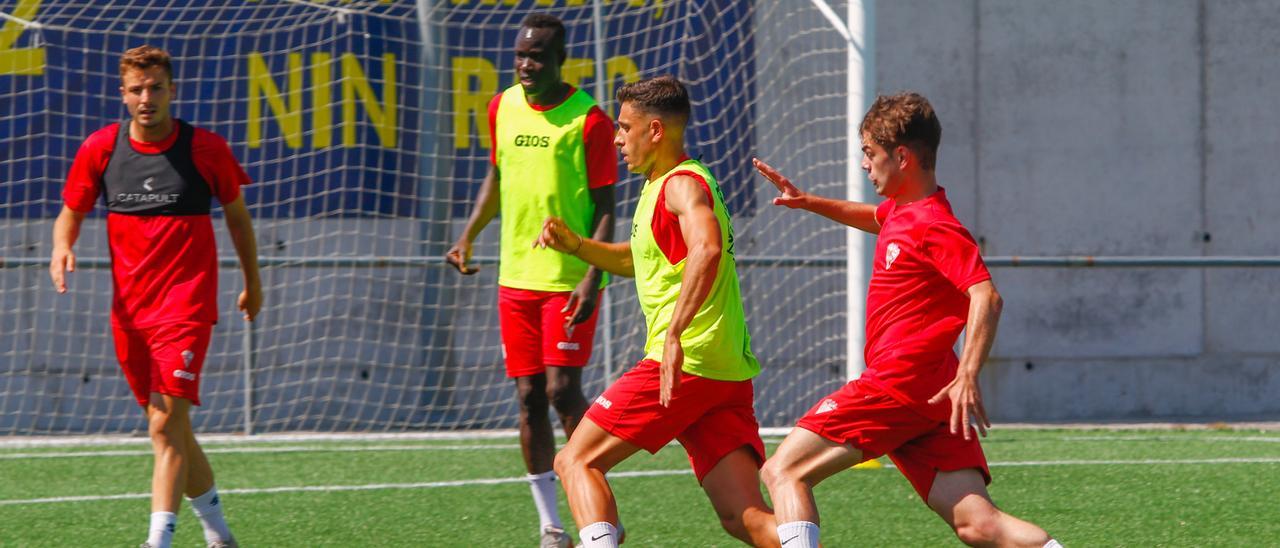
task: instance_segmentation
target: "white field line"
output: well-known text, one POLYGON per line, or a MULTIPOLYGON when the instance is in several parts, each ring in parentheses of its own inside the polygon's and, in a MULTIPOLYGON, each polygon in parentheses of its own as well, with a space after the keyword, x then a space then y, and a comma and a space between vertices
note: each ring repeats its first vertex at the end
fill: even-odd
MULTIPOLYGON (((225 443, 253 444, 266 443, 315 442, 403 441, 446 440, 510 439, 518 437, 518 430, 491 430, 474 432, 371 433, 349 433, 343 434, 303 433, 266 434, 250 436, 231 434, 197 434, 201 444, 225 443)), ((91 435, 87 436, 29 437, 0 438, 0 449, 14 449, 44 447, 78 447, 120 445, 150 445, 150 439, 144 435, 91 435)))
POLYGON ((1061 441, 1174 441, 1178 442, 1201 441, 1226 442, 1261 442, 1280 443, 1280 437, 1252 436, 1237 437, 1229 436, 1183 437, 1164 435, 1126 435, 1122 436, 1070 436, 1061 438, 1061 441))
MULTIPOLYGON (((263 488, 219 489, 221 494, 261 494, 315 492, 363 491, 402 489, 424 489, 481 485, 494 485, 516 483, 527 483, 527 477, 513 477, 511 478, 489 478, 433 482, 399 483, 387 483, 356 485, 322 486, 291 486, 263 488)), ((14 500, 0 500, 0 506, 13 505, 28 505, 49 503, 82 502, 151 498, 151 493, 131 493, 129 494, 61 497, 14 500)), ((609 478, 649 477, 658 476, 692 475, 692 470, 659 470, 655 471, 639 471, 610 473, 609 478)))
MULTIPOLYGON (((519 435, 515 429, 501 430, 444 432, 364 433, 284 433, 247 436, 235 434, 199 434, 200 443, 209 444, 226 443, 247 444, 291 443, 304 442, 417 441, 511 439, 519 435)), ((132 445, 149 445, 149 439, 143 435, 78 435, 74 436, 27 436, 0 437, 0 449, 15 449, 45 447, 78 447, 132 445)), ((1082 424, 1074 425, 1018 423, 999 424, 998 429, 1009 431, 1036 429, 1106 430, 1112 431, 1138 429, 1170 430, 1185 429, 1194 431, 1208 429, 1206 425, 1187 423, 1082 424)), ((1280 422, 1230 424, 1235 429, 1247 429, 1280 430, 1280 422)), ((767 438, 782 438, 791 431, 793 427, 768 427, 759 429, 761 436, 767 438)), ((1239 439, 1223 436, 1224 439, 1239 439)), ((563 435, 562 431, 557 430, 558 435, 563 435)))
MULTIPOLYGON (((222 447, 204 447, 206 454, 236 454, 314 452, 430 451, 503 450, 520 448, 518 444, 419 445, 411 444, 396 445, 332 446, 285 445, 265 447, 253 447, 266 440, 251 439, 255 443, 240 446, 222 447)), ((1045 441, 1088 442, 1125 442, 1148 441, 1185 443, 1190 442, 1214 442, 1280 443, 1280 437, 1254 436, 1225 436, 1187 437, 1153 434, 1148 435, 1096 436, 1067 436, 1045 441)), ((19 453, 0 453, 0 460, 88 457, 110 457, 152 455, 151 450, 120 450, 19 453)), ((297 437, 286 435, 273 441, 350 441, 351 438, 311 437, 297 437)), ((464 438, 452 438, 420 437, 414 435, 410 437, 380 437, 376 439, 403 440, 468 439, 464 438)), ((7 448, 29 448, 59 446, 63 444, 39 445, 16 445, 8 446, 0 441, 0 451, 7 448)), ((126 445, 148 446, 150 442, 144 439, 126 445)), ((235 438, 236 446, 251 440, 246 438, 235 438)), ((219 444, 217 440, 201 439, 207 444, 219 444)), ((110 444, 119 445, 126 444, 117 438, 110 444)), ((777 441, 776 437, 766 436, 766 441, 777 441)), ((79 447, 91 447, 99 444, 90 443, 79 447)), ((667 446, 679 445, 674 441, 667 446)))
POLYGON ((1280 463, 1280 456, 1275 457, 1230 457, 1199 459, 1113 459, 1091 460, 1080 459, 1028 461, 988 462, 988 467, 1039 467, 1044 466, 1135 465, 1191 465, 1214 464, 1265 464, 1280 463))
MULTIPOLYGON (((287 486, 264 488, 221 489, 222 494, 259 494, 388 490, 425 489, 448 487, 462 487, 479 485, 522 484, 528 482, 525 477, 487 478, 433 482, 364 484, 360 485, 300 486, 287 486)), ((1280 464, 1280 457, 1259 457, 1252 458, 1172 459, 1145 459, 1022 461, 998 462, 989 463, 989 467, 1103 466, 1134 465, 1193 465, 1216 464, 1280 464)), ((29 499, 0 500, 0 506, 45 504, 50 503, 85 502, 150 498, 150 493, 129 493, 129 494, 56 497, 29 499)), ((692 475, 692 470, 674 470, 635 471, 609 473, 610 478, 623 478, 692 475)), ((893 464, 886 464, 884 468, 894 468, 893 464)))
MULTIPOLYGON (((267 434, 248 436, 229 434, 197 435, 201 444, 242 444, 249 445, 279 443, 320 442, 416 441, 508 440, 517 438, 519 434, 517 430, 491 430, 476 432, 369 433, 326 434, 320 433, 301 433, 267 434)), ((150 439, 145 436, 115 435, 93 436, 21 437, 0 438, 0 450, 54 447, 76 447, 150 445, 150 439)), ((792 428, 760 428, 760 435, 766 439, 785 437, 792 428)), ((556 429, 556 435, 563 438, 563 430, 556 429)))
MULTIPOLYGON (((520 449, 520 444, 481 444, 459 445, 406 445, 377 445, 350 447, 318 446, 227 447, 206 447, 202 450, 207 454, 246 454, 312 452, 381 452, 404 451, 436 451, 497 450, 520 449)), ((15 453, 8 454, 0 453, 0 460, 93 457, 148 456, 154 454, 149 450, 131 450, 72 451, 65 452, 15 453)))

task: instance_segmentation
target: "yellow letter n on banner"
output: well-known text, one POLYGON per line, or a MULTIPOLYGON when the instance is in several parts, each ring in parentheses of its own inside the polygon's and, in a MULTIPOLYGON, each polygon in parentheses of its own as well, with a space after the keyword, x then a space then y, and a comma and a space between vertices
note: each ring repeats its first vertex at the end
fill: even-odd
POLYGON ((19 0, 12 14, 12 18, 7 18, 0 28, 0 75, 42 75, 45 62, 45 51, 43 47, 21 48, 13 47, 26 28, 17 20, 33 21, 37 15, 41 0, 19 0))

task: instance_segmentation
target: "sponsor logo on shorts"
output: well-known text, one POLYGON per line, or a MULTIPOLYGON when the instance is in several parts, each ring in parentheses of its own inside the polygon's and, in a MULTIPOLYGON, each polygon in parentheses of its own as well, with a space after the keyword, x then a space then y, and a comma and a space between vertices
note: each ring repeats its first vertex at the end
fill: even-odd
POLYGON ((612 402, 601 395, 595 399, 595 403, 606 409, 611 408, 612 402))
POLYGON ((182 370, 174 370, 173 374, 176 377, 192 381, 196 380, 196 374, 182 370))
POLYGON ((890 269, 893 263, 900 254, 900 246, 896 243, 889 243, 886 250, 885 262, 886 262, 885 268, 886 270, 890 269))
POLYGON ((559 350, 576 351, 580 350, 580 344, 576 342, 562 342, 564 341, 556 343, 556 348, 559 350))
POLYGON ((818 408, 814 413, 815 415, 827 413, 833 411, 837 408, 837 403, 832 399, 829 398, 824 400, 818 408))
POLYGON ((155 191, 151 184, 155 179, 152 177, 148 177, 143 181, 142 186, 149 192, 155 191))

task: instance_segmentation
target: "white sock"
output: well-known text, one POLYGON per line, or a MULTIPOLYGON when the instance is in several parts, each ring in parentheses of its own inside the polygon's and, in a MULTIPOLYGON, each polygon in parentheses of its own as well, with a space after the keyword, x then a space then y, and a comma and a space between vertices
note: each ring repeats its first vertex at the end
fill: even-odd
POLYGON ((232 540, 232 536, 224 516, 220 500, 215 487, 211 487, 206 493, 197 497, 188 499, 194 512, 200 520, 203 527, 206 544, 220 541, 225 542, 232 540))
POLYGON ((777 531, 782 548, 819 548, 819 526, 815 523, 804 521, 797 521, 777 525, 777 531))
POLYGON ((1059 542, 1051 538, 1044 546, 1044 548, 1064 548, 1059 542))
POLYGON ((618 541, 618 534, 616 529, 610 522, 595 522, 579 530, 580 544, 582 548, 616 548, 619 546, 618 541))
POLYGON ((149 534, 146 542, 154 548, 170 548, 174 532, 176 528, 176 514, 172 512, 154 512, 151 514, 149 534))
POLYGON ((536 508, 538 512, 540 521, 540 530, 544 530, 549 526, 564 529, 558 511, 555 481, 556 477, 555 471, 548 471, 540 474, 528 474, 527 479, 529 483, 536 508))

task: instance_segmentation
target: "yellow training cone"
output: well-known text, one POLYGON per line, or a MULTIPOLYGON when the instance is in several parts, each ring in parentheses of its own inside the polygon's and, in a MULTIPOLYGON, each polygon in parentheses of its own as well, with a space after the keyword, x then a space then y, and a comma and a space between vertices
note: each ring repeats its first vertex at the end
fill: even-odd
POLYGON ((880 469, 884 466, 876 459, 871 459, 852 466, 852 469, 880 469))

